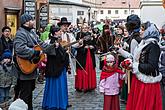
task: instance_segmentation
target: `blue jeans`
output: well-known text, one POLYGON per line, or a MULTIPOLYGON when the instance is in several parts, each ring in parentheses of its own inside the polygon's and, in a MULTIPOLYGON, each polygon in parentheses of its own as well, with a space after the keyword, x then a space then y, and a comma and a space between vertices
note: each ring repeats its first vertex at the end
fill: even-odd
POLYGON ((0 103, 7 101, 9 98, 9 96, 10 86, 8 87, 0 87, 0 103))

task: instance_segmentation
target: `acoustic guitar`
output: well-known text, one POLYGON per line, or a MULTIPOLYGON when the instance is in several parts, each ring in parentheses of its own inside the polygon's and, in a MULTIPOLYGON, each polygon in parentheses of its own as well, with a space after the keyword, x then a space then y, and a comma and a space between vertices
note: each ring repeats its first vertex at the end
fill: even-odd
MULTIPOLYGON (((24 74, 30 74, 38 67, 38 63, 40 63, 42 61, 46 58, 46 54, 45 54, 41 52, 40 57, 40 61, 36 64, 35 64, 29 60, 27 59, 22 58, 18 56, 16 56, 16 59, 19 67, 24 74)), ((65 48, 66 48, 79 42, 81 40, 77 40, 77 41, 69 43, 66 41, 64 41, 60 42, 60 45, 65 48)), ((37 45, 36 44, 33 48, 33 49, 38 51, 42 51, 42 50, 41 46, 37 45)), ((81 39, 83 40, 87 40, 91 38, 91 36, 85 36, 85 37, 81 39)))
MULTIPOLYGON (((16 56, 16 59, 19 67, 24 74, 30 74, 38 67, 38 63, 42 61, 46 58, 46 54, 42 53, 40 55, 40 61, 36 64, 35 64, 29 60, 27 59, 22 58, 18 56, 16 56)), ((39 45, 35 45, 33 48, 35 49, 33 50, 42 51, 42 49, 39 45)))

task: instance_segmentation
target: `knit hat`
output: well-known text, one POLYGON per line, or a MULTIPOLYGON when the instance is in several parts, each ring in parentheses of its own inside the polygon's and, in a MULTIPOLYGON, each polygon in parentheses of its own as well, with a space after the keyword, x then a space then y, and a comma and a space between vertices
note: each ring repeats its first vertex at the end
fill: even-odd
POLYGON ((109 54, 108 56, 107 54, 106 61, 115 61, 115 57, 113 55, 109 54))
POLYGON ((6 59, 7 58, 11 59, 12 58, 12 54, 10 50, 8 48, 7 51, 6 49, 2 55, 2 59, 6 59))
POLYGON ((20 19, 21 25, 22 25, 31 20, 35 20, 34 19, 31 15, 27 14, 23 14, 23 16, 22 14, 20 19))

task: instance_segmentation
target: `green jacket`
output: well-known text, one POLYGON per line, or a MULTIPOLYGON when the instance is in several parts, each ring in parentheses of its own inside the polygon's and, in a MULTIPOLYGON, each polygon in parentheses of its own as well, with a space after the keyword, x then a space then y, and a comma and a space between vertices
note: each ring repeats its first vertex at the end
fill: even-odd
POLYGON ((45 29, 45 30, 41 35, 40 39, 43 41, 50 39, 49 38, 50 29, 52 25, 53 24, 48 24, 45 29))

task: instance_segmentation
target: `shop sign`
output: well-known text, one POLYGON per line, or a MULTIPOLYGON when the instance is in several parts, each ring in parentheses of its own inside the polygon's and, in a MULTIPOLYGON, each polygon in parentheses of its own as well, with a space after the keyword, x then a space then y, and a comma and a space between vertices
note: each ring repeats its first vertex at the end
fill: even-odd
POLYGON ((24 0, 24 13, 32 15, 32 17, 36 18, 35 17, 36 12, 35 14, 36 10, 35 12, 36 9, 35 0, 24 0))

